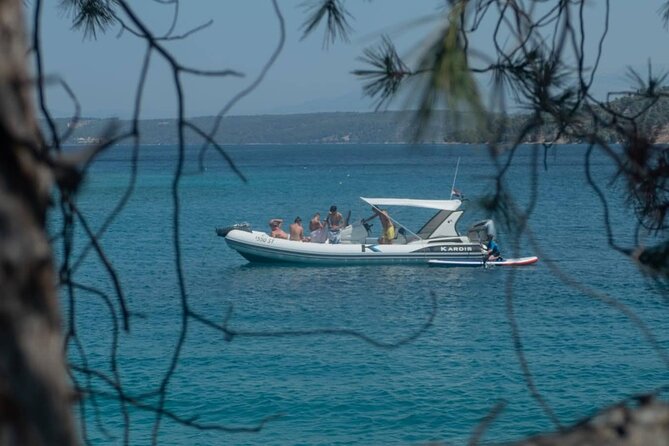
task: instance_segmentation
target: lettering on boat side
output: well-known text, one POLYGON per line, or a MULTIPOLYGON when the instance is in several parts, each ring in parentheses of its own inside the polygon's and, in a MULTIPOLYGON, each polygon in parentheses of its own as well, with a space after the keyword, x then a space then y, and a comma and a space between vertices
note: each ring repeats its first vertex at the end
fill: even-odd
POLYGON ((269 237, 265 234, 261 234, 263 235, 256 235, 255 240, 256 238, 256 241, 268 244, 272 244, 274 243, 274 239, 269 237))
POLYGON ((442 252, 469 252, 473 251, 472 247, 470 246, 448 246, 450 247, 444 246, 440 246, 442 252))

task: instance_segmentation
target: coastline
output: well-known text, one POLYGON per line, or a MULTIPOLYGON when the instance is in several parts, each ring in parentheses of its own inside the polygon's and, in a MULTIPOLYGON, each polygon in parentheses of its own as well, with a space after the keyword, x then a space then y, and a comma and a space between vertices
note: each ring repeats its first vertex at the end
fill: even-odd
MULTIPOLYGON (((216 127, 216 116, 189 118, 189 122, 205 130, 218 128, 212 138, 221 145, 334 145, 400 144, 407 145, 486 145, 491 138, 489 132, 479 129, 469 113, 440 111, 422 130, 418 128, 412 111, 363 112, 341 112, 285 115, 235 116, 224 117, 216 127)), ((58 118, 54 120, 59 134, 70 134, 63 144, 79 146, 97 145, 103 142, 102 135, 111 138, 128 132, 132 125, 132 121, 115 118, 58 118)), ((146 119, 139 122, 141 137, 139 142, 143 145, 174 145, 178 144, 177 123, 175 119, 146 119)), ((546 137, 554 134, 549 125, 528 133, 523 145, 541 144, 558 145, 579 144, 583 141, 561 137, 556 141, 548 141, 546 137)), ((499 144, 510 145, 516 140, 517 130, 525 118, 522 114, 509 117, 499 144)), ((187 129, 185 135, 187 144, 202 144, 206 141, 200 136, 187 129)), ((660 137, 658 143, 669 142, 668 132, 657 132, 660 137)), ((47 132, 46 121, 40 121, 41 127, 47 132)), ((609 137, 604 140, 617 144, 609 137)))

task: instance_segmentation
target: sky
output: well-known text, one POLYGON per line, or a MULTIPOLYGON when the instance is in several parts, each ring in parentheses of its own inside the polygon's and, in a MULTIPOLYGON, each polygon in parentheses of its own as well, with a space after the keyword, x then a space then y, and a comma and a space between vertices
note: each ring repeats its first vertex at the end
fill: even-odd
MULTIPOLYGON (((443 0, 342 0, 352 16, 353 31, 349 42, 336 42, 327 49, 323 49, 323 27, 303 40, 301 28, 306 16, 303 0, 278 0, 285 22, 286 38, 283 50, 259 87, 230 109, 229 115, 300 113, 331 111, 373 111, 372 102, 362 96, 362 83, 350 73, 353 69, 365 67, 358 59, 364 48, 377 44, 384 33, 394 41, 401 56, 411 62, 419 54, 426 37, 435 32, 443 0)), ((212 25, 182 40, 163 43, 184 65, 200 69, 233 69, 244 73, 244 77, 208 78, 184 75, 187 116, 216 115, 231 98, 254 81, 278 44, 279 24, 270 0, 181 0, 175 34, 181 34, 212 20, 212 25)), ((44 1, 41 34, 46 75, 61 77, 74 91, 86 117, 130 117, 133 107, 134 95, 146 46, 139 38, 115 28, 93 39, 84 38, 82 32, 71 28, 71 18, 58 6, 59 0, 44 1)), ((621 89, 628 85, 627 66, 646 74, 648 60, 652 60, 654 73, 669 68, 666 51, 669 35, 657 14, 663 0, 611 0, 610 28, 597 80, 596 92, 621 89)), ((142 118, 171 118, 177 114, 173 78, 164 61, 155 53, 151 62, 142 110, 142 118)), ((171 25, 174 7, 149 0, 137 0, 129 2, 144 22, 157 34, 164 34, 171 25)), ((53 82, 47 93, 47 103, 56 116, 70 116, 74 108, 71 99, 53 82)), ((603 28, 604 0, 590 0, 586 13, 588 31, 594 36, 603 28)), ((471 45, 484 52, 491 50, 485 28, 481 37, 473 40, 471 45)), ((399 100, 391 105, 393 109, 407 107, 406 101, 399 100)), ((35 2, 25 2, 29 15, 35 2)))

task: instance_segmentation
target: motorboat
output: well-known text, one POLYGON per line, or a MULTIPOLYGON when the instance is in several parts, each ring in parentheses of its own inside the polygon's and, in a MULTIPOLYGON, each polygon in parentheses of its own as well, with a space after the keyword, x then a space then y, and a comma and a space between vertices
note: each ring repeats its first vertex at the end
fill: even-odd
POLYGON ((432 210, 436 212, 415 233, 391 218, 397 235, 389 244, 380 244, 378 238, 371 236, 369 224, 363 221, 347 224, 340 232, 340 242, 335 244, 327 242, 319 243, 273 238, 266 232, 254 230, 248 222, 217 229, 217 234, 225 238, 227 245, 251 262, 308 264, 317 265, 342 265, 426 263, 431 260, 482 261, 486 255, 487 249, 485 244, 491 235, 496 235, 493 220, 483 220, 472 225, 464 235, 458 232, 457 223, 463 214, 462 201, 458 199, 436 200, 401 198, 373 198, 359 197, 374 209, 400 206, 407 208, 432 210))

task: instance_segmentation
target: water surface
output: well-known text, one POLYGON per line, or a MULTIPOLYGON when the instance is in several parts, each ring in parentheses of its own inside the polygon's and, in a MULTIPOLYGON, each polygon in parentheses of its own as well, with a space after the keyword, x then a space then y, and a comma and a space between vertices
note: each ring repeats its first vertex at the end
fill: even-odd
MULTIPOLYGON (((530 226, 549 257, 525 269, 437 269, 418 266, 327 267, 259 266, 250 265, 215 235, 215 227, 245 221, 263 230, 271 217, 308 219, 317 210, 324 216, 331 203, 357 220, 370 214, 360 197, 448 198, 458 157, 461 161, 456 186, 470 199, 459 229, 488 216, 477 206, 477 199, 491 191, 494 168, 484 148, 474 146, 306 145, 301 146, 241 146, 227 148, 249 181, 244 184, 212 151, 207 154, 206 172, 198 173, 195 148, 190 148, 179 187, 181 255, 187 295, 193 310, 220 323, 232 308, 230 327, 247 332, 329 329, 352 329, 386 344, 398 341, 418 331, 432 310, 431 293, 435 294, 438 307, 433 325, 414 342, 396 349, 380 349, 351 336, 329 335, 265 338, 238 336, 228 343, 220 333, 191 321, 180 361, 169 387, 168 408, 186 418, 198 413, 200 423, 239 426, 253 425, 265 417, 282 414, 257 434, 198 432, 165 419, 159 435, 164 444, 276 444, 414 444, 437 440, 461 445, 499 400, 508 404, 486 434, 487 441, 509 440, 554 427, 530 396, 513 347, 505 297, 507 281, 513 276, 513 305, 535 383, 563 424, 591 415, 598 407, 666 383, 667 369, 636 327, 618 311, 564 285, 547 267, 550 259, 569 276, 632 307, 667 348, 666 293, 643 278, 629 261, 607 247, 601 206, 585 182, 582 146, 564 146, 548 152, 548 170, 539 172, 539 196, 530 226)), ((133 395, 156 389, 167 369, 180 331, 181 306, 174 266, 172 181, 177 148, 168 146, 141 147, 138 183, 130 202, 101 240, 121 279, 133 316, 130 333, 122 336, 119 352, 123 382, 133 395)), ((115 147, 94 167, 79 202, 94 228, 100 225, 125 190, 129 179, 131 148, 115 147)), ((79 334, 89 354, 90 365, 109 371, 112 322, 104 302, 92 295, 80 294, 76 306, 79 334)), ((592 169, 612 201, 612 224, 621 243, 629 239, 633 224, 616 185, 606 185, 612 168, 604 157, 595 157, 592 169)), ((531 152, 527 147, 517 153, 506 183, 522 206, 529 200, 531 152)), ((108 275, 92 254, 78 272, 78 281, 113 293, 108 275)), ((147 444, 154 416, 131 410, 131 444, 147 444)), ((121 423, 117 402, 103 398, 98 400, 106 429, 119 436, 121 423)), ((502 227, 498 227, 500 244, 505 255, 536 255, 525 239, 516 253, 502 227)), ((89 433, 94 444, 119 444, 119 438, 109 439, 89 419, 89 433)), ((392 215, 404 224, 421 224, 420 218, 399 211, 392 215)), ((84 238, 77 238, 76 249, 83 247, 84 238)))

